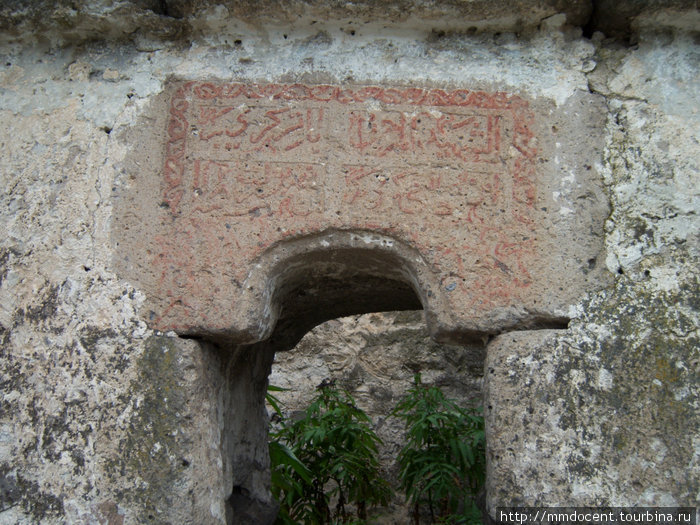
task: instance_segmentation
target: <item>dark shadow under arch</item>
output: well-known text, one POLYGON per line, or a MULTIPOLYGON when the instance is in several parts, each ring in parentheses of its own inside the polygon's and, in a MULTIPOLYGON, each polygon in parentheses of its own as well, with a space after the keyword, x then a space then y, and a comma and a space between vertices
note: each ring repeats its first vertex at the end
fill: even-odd
POLYGON ((256 301, 265 305, 259 320, 272 328, 263 340, 250 344, 235 344, 223 338, 214 340, 224 365, 225 382, 230 390, 226 404, 222 444, 230 466, 232 483, 227 502, 229 524, 272 523, 276 514, 276 505, 269 495, 269 458, 267 454, 267 414, 264 401, 268 378, 275 353, 292 349, 309 330, 328 320, 349 315, 386 311, 429 309, 437 304, 426 265, 416 251, 388 237, 362 232, 333 232, 276 246, 263 256, 264 260, 252 271, 247 283, 251 290, 265 289, 264 301, 256 301))
POLYGON ((276 312, 277 322, 268 342, 276 347, 278 352, 293 348, 304 335, 314 327, 328 320, 349 315, 396 310, 418 310, 423 308, 420 298, 413 285, 400 271, 400 263, 395 256, 364 249, 341 248, 301 255, 287 260, 281 264, 275 277, 276 284, 272 299, 276 312))
POLYGON ((314 326, 332 318, 348 315, 391 310, 425 309, 429 332, 437 338, 441 332, 448 332, 454 323, 434 271, 415 247, 382 233, 360 230, 328 230, 279 242, 272 246, 251 264, 249 273, 243 283, 241 301, 235 305, 236 311, 235 329, 216 333, 196 334, 222 345, 241 344, 249 345, 272 339, 279 342, 280 334, 287 333, 292 347, 300 337, 314 326), (294 319, 294 327, 289 324, 289 319, 294 319))

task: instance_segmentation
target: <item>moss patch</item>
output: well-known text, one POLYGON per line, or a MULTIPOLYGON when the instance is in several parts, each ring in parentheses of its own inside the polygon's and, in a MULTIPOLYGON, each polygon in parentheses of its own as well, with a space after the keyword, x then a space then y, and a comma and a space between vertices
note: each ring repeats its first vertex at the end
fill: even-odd
POLYGON ((127 435, 121 447, 124 455, 112 466, 118 470, 131 472, 134 479, 139 480, 138 487, 127 496, 143 509, 140 519, 142 523, 163 523, 159 515, 170 506, 173 492, 172 487, 182 482, 181 476, 186 467, 181 459, 187 453, 180 439, 186 401, 182 386, 181 373, 178 364, 179 349, 171 337, 153 336, 146 340, 144 351, 137 364, 139 377, 132 387, 135 416, 131 418, 127 435))

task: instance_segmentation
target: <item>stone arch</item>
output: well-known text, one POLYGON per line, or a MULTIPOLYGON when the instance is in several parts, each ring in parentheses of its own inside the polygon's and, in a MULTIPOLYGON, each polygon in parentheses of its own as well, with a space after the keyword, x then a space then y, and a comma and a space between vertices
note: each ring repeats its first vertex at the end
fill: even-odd
POLYGON ((364 230, 340 231, 329 230, 280 243, 267 250, 256 262, 244 283, 246 304, 250 304, 252 309, 248 315, 252 325, 246 331, 263 340, 283 332, 289 332, 289 349, 311 328, 329 319, 355 314, 394 310, 425 309, 431 334, 438 334, 440 326, 447 323, 449 316, 440 287, 421 254, 401 240, 376 232, 364 230), (257 295, 255 290, 262 290, 262 300, 257 295))
MULTIPOLYGON (((354 231, 360 240, 372 235, 393 239, 423 258, 412 274, 426 287, 420 301, 429 307, 431 335, 443 341, 546 324, 561 325, 567 307, 593 277, 576 265, 598 258, 599 243, 595 236, 600 211, 577 205, 554 215, 547 210, 560 208, 560 178, 552 163, 544 162, 557 151, 551 133, 535 119, 536 104, 515 94, 457 90, 320 85, 172 82, 154 107, 154 120, 132 130, 135 148, 128 162, 135 176, 117 202, 113 232, 118 272, 138 284, 146 294, 150 327, 183 335, 203 334, 249 345, 271 334, 273 310, 268 308, 271 290, 258 270, 268 262, 268 253, 354 231), (154 136, 153 125, 165 133, 154 136)), ((590 183, 591 196, 600 190, 590 183)))
POLYGON ((261 256, 245 281, 247 291, 264 290, 264 301, 250 297, 250 304, 263 306, 248 313, 249 319, 260 319, 256 328, 264 339, 251 344, 230 345, 223 335, 213 340, 219 348, 228 348, 226 382, 230 388, 223 442, 228 451, 231 469, 231 487, 226 489, 229 523, 267 523, 274 520, 276 506, 269 496, 269 459, 266 455, 267 429, 264 395, 275 352, 291 350, 305 334, 315 326, 327 320, 348 315, 383 311, 424 309, 431 330, 436 330, 445 314, 437 286, 426 269, 426 263, 417 251, 399 240, 373 232, 356 230, 352 231, 329 231, 284 242, 269 249, 261 256))

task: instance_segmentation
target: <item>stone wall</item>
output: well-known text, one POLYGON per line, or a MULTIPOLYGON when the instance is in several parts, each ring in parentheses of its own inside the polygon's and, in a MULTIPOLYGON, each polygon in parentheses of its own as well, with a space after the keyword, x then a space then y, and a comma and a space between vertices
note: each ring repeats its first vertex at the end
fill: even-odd
MULTIPOLYGON (((571 505, 700 505, 698 295, 698 69, 698 12, 694 2, 458 2, 186 2, 25 0, 0 6, 0 342, 0 524, 265 523, 275 511, 267 493, 264 392, 274 353, 292 347, 314 324, 339 315, 424 306, 431 336, 458 344, 486 339, 484 406, 487 420, 488 504, 571 505), (501 158, 506 174, 519 154, 515 137, 530 136, 536 190, 520 199, 533 205, 532 229, 542 241, 533 247, 526 268, 539 278, 521 295, 498 294, 517 266, 499 259, 494 242, 485 269, 469 258, 467 222, 436 226, 454 257, 441 267, 429 244, 409 235, 420 223, 393 230, 350 224, 333 238, 301 231, 246 260, 252 268, 207 266, 206 245, 191 258, 191 241, 176 243, 166 251, 174 258, 152 280, 143 261, 160 256, 171 224, 160 196, 165 185, 169 105, 173 87, 188 81, 221 85, 324 85, 499 93, 526 102, 534 117, 531 131, 506 127, 501 158), (192 293, 215 289, 222 274, 228 287, 252 283, 259 291, 232 305, 226 294, 200 294, 195 312, 216 312, 216 324, 197 317, 187 325, 157 323, 163 297, 185 312, 186 300, 160 282, 182 283, 169 270, 193 278, 192 293), (474 276, 489 298, 485 305, 466 283, 474 276), (193 273, 182 272, 189 260, 196 262, 193 273)), ((214 232, 197 224, 191 239, 214 232)))

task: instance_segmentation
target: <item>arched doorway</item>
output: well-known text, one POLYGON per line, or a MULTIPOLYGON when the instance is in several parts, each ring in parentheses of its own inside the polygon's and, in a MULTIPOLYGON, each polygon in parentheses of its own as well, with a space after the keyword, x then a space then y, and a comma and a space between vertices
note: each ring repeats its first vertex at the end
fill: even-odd
POLYGON ((318 249, 308 251, 308 241, 277 246, 262 256, 268 260, 257 267, 272 269, 263 275, 252 271, 247 280, 252 290, 263 288, 266 300, 259 319, 274 326, 268 336, 259 342, 244 345, 232 343, 223 335, 208 337, 222 359, 226 389, 222 446, 225 465, 229 465, 230 489, 225 490, 228 523, 270 523, 276 515, 276 506, 269 495, 269 459, 267 455, 267 414, 264 401, 268 379, 275 353, 291 350, 307 332, 324 321, 350 315, 374 312, 419 310, 424 308, 429 330, 437 296, 432 291, 431 284, 420 271, 422 261, 419 254, 401 243, 385 236, 363 232, 330 232, 314 240, 318 249))

